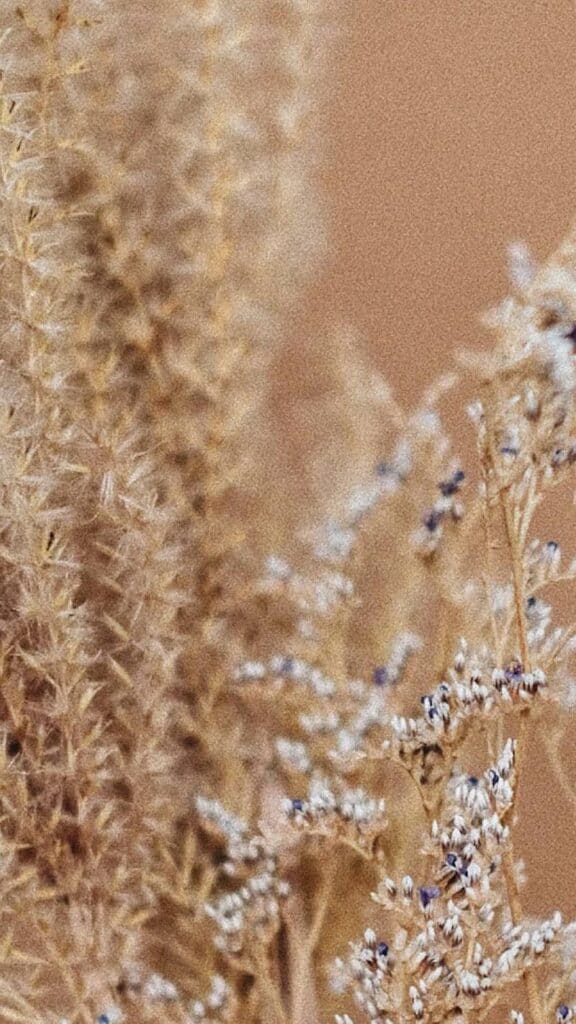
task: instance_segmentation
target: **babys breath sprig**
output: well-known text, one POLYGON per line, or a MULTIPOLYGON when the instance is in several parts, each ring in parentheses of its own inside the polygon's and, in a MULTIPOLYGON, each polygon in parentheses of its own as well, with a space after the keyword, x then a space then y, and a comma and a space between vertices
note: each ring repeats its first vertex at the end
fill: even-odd
POLYGON ((349 959, 334 966, 334 985, 342 991, 350 987, 364 1020, 377 1021, 441 1020, 443 1014, 462 1021, 498 1003, 505 988, 521 979, 528 970, 547 959, 560 944, 562 920, 559 912, 537 925, 514 921, 510 915, 506 871, 506 850, 511 831, 504 822, 513 798, 515 743, 507 741, 495 765, 487 770, 484 777, 455 776, 447 787, 442 821, 433 820, 425 850, 426 876, 418 882, 408 875, 398 882, 385 877, 372 899, 389 911, 393 925, 383 938, 370 929, 360 944, 353 944, 349 959))
MULTIPOLYGON (((486 551, 482 587, 469 578, 453 606, 470 636, 455 643, 456 653, 436 684, 420 699, 420 713, 382 713, 388 732, 380 750, 365 748, 373 757, 384 756, 408 772, 421 799, 420 827, 425 835, 415 870, 395 880, 384 873, 372 898, 384 911, 377 929, 369 927, 346 959, 337 959, 333 971, 334 991, 350 994, 362 1019, 374 1024, 479 1020, 507 1002, 506 990, 522 982, 529 1012, 511 1010, 513 1023, 571 1020, 573 1010, 564 993, 573 991, 572 924, 564 924, 559 910, 539 922, 526 914, 520 894, 524 884, 522 865, 514 850, 518 789, 526 756, 529 724, 566 699, 564 679, 573 647, 573 629, 553 624, 554 602, 545 600, 540 592, 573 579, 573 565, 563 572, 560 548, 556 540, 542 542, 530 534, 535 513, 549 487, 559 485, 574 462, 574 333, 576 284, 572 238, 547 267, 517 274, 518 296, 504 304, 489 320, 500 336, 494 356, 473 361, 482 376, 483 398, 470 411, 477 428, 481 473, 478 500, 467 515, 483 520, 486 551), (481 736, 492 763, 482 774, 458 766, 476 750, 481 736), (504 740, 504 729, 517 722, 516 737, 504 740)), ((465 476, 458 465, 441 481, 439 498, 427 514, 421 529, 433 538, 432 553, 446 516, 459 520, 463 511, 455 503, 465 476)), ((558 762, 560 728, 546 743, 565 791, 570 787, 558 762)), ((351 1015, 339 1013, 336 1024, 351 1024, 351 1015)))
POLYGON ((229 954, 239 955, 246 952, 248 959, 255 944, 264 947, 279 927, 281 902, 288 896, 290 888, 286 880, 280 877, 276 853, 262 835, 252 835, 245 824, 228 813, 215 801, 198 799, 197 808, 204 823, 218 832, 225 841, 226 858, 221 866, 223 880, 229 879, 237 883, 233 889, 227 884, 225 890, 206 904, 205 911, 214 923, 216 930, 215 945, 229 954))
POLYGON ((330 837, 336 841, 351 845, 354 849, 371 854, 375 840, 383 833, 387 826, 385 799, 373 799, 361 789, 343 789, 338 793, 334 793, 324 780, 316 779, 311 784, 307 799, 297 798, 285 801, 285 809, 288 816, 297 828, 308 835, 330 837))

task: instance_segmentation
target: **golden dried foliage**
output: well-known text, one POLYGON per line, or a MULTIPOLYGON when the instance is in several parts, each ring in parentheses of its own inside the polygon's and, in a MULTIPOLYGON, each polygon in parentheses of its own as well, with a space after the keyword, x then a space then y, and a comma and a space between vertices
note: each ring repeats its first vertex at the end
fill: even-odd
POLYGON ((573 931, 557 914, 535 922, 525 897, 518 853, 518 786, 540 722, 553 781, 573 807, 572 785, 560 755, 575 694, 570 672, 575 629, 556 625, 542 594, 576 579, 575 564, 563 568, 558 543, 534 536, 539 509, 554 486, 565 495, 576 458, 576 244, 572 235, 541 269, 515 249, 515 294, 488 318, 497 338, 492 355, 462 357, 480 395, 469 412, 476 430, 477 468, 465 472, 441 422, 457 378, 447 374, 407 414, 363 360, 357 338, 340 328, 307 348, 307 384, 291 408, 312 451, 307 475, 292 464, 270 422, 291 303, 320 255, 322 236, 312 182, 319 67, 328 36, 320 0, 26 0, 0 9, 1 332, 0 391, 0 1020, 38 1023, 313 1024, 331 1013, 376 1024, 467 1024, 510 1009, 515 1024, 574 1019, 573 931))

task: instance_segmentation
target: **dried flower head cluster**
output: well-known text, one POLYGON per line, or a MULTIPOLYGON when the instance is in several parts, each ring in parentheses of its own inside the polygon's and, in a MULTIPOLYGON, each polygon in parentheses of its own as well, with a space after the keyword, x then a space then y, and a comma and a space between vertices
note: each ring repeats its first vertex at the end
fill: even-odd
POLYGON ((281 343, 283 316, 320 237, 307 170, 320 45, 327 35, 316 0, 166 0, 23 0, 0 11, 0 228, 2 359, 0 363, 0 922, 0 1020, 38 1024, 436 1024, 509 1020, 514 1024, 562 1024, 576 1018, 576 926, 563 906, 536 913, 522 849, 531 762, 546 756, 545 776, 574 812, 576 801, 562 746, 575 702, 575 625, 558 620, 558 591, 576 580, 576 558, 565 557, 544 513, 554 488, 563 508, 572 503, 576 453, 576 237, 572 234, 541 268, 519 244, 511 248, 512 296, 485 318, 495 338, 491 350, 459 356, 478 394, 467 410, 471 436, 458 451, 443 427, 444 407, 459 380, 449 373, 407 413, 346 342, 330 348, 346 386, 335 399, 356 453, 363 443, 355 412, 367 397, 382 439, 363 455, 366 479, 343 450, 349 493, 328 489, 285 547, 276 551, 263 497, 254 493, 252 466, 274 434, 262 438, 271 349, 281 343))

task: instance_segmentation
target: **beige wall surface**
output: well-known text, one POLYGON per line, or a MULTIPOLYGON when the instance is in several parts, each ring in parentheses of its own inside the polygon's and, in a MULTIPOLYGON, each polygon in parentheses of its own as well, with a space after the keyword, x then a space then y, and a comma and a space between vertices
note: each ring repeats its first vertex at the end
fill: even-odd
POLYGON ((309 308, 312 323, 322 324, 328 314, 352 322, 365 334, 375 359, 397 385, 412 392, 445 365, 446 352, 460 346, 478 343, 477 314, 501 296, 506 288, 505 247, 513 239, 524 238, 538 255, 545 255, 565 230, 576 210, 576 4, 571 0, 349 0, 345 5, 333 4, 343 18, 331 50, 331 65, 321 127, 326 138, 322 185, 327 204, 331 246, 320 279, 315 281, 309 308))

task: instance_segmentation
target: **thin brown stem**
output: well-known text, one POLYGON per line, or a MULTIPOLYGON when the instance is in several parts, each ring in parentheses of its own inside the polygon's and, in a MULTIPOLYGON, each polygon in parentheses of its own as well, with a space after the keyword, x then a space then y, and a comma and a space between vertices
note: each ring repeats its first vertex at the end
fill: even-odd
POLYGON ((262 1024, 289 1024, 278 986, 273 979, 267 952, 263 947, 259 946, 254 956, 255 966, 254 974, 260 995, 261 1005, 261 1018, 262 1024))
POLYGON ((319 941, 329 906, 332 889, 336 875, 338 864, 339 863, 335 855, 325 868, 323 873, 320 891, 318 894, 314 915, 307 939, 307 947, 311 959, 319 941))
MULTIPOLYGON (((513 849, 511 843, 505 848, 502 859, 502 864, 507 886, 509 900, 512 916, 512 920, 515 925, 521 923, 524 917, 522 905, 518 890, 514 867, 513 849)), ((524 981, 533 1024, 547 1024, 541 1000, 536 975, 529 967, 524 975, 524 981)))
POLYGON ((503 510, 506 534, 510 552, 512 569, 517 630, 520 655, 524 672, 530 669, 530 657, 527 636, 527 627, 525 607, 526 603, 525 598, 524 572, 523 565, 523 554, 510 501, 509 492, 501 492, 501 501, 503 510))
MULTIPOLYGON (((530 671, 530 655, 527 634, 525 581, 524 576, 524 544, 526 540, 526 528, 520 532, 521 523, 517 522, 511 498, 511 486, 502 484, 495 455, 494 426, 492 419, 492 396, 489 392, 486 407, 486 435, 487 481, 489 477, 488 467, 492 472, 495 479, 503 515, 506 538, 509 551, 512 572, 514 596, 515 623, 523 671, 530 671)), ((511 832, 502 857, 502 863, 514 925, 519 923, 525 918, 514 869, 514 850, 511 832)), ((535 974, 529 970, 523 976, 533 1024, 545 1024, 545 1017, 535 974)), ((526 745, 527 712, 521 716, 519 736, 517 741, 516 778, 520 776, 520 768, 526 745)), ((516 785, 513 800, 506 815, 512 819, 518 790, 516 785)))

